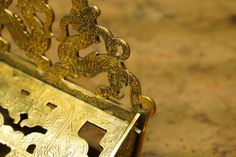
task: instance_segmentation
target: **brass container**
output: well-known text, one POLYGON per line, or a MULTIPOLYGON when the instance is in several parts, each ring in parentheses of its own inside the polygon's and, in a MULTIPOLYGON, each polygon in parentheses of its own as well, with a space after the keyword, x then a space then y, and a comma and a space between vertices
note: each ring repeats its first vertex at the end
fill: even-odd
POLYGON ((60 19, 60 36, 56 37, 52 31, 52 25, 54 21, 54 13, 53 6, 49 6, 48 0, 18 0, 16 7, 18 10, 18 15, 8 8, 12 2, 11 0, 0 0, 0 156, 15 157, 88 157, 133 157, 140 156, 141 149, 146 128, 149 117, 154 114, 156 109, 154 101, 149 97, 142 95, 141 88, 139 81, 125 66, 124 61, 128 59, 130 54, 130 48, 126 42, 113 36, 111 32, 97 23, 97 19, 101 13, 98 7, 89 5, 87 0, 72 0, 72 7, 69 13, 67 13, 60 19), (100 85, 96 87, 96 92, 94 93, 83 88, 77 83, 77 79, 84 78, 89 79, 106 72, 109 85, 100 85), (53 40, 58 40, 59 44, 57 53, 60 60, 54 63, 46 56, 53 40), (106 52, 90 52, 85 56, 81 56, 79 52, 93 45, 101 43, 99 42, 104 41, 106 52), (120 90, 128 86, 130 89, 130 104, 126 104, 120 103, 124 96, 120 90), (11 52, 10 46, 15 45, 22 51, 18 52, 26 56, 28 60, 21 57, 11 52), (12 41, 7 41, 1 33, 6 28, 11 36, 12 41))

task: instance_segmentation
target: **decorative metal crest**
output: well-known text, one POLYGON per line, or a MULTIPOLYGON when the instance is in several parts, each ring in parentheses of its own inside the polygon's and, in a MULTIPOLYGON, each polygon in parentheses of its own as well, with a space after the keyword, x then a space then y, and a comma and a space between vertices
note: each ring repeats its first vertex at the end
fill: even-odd
MULTIPOLYGON (((139 81, 134 74, 127 70, 124 63, 130 55, 130 49, 127 43, 120 39, 113 37, 112 33, 105 28, 97 24, 97 19, 101 13, 99 9, 95 6, 90 6, 87 0, 72 0, 73 7, 70 11, 70 13, 61 18, 60 25, 61 34, 57 39, 60 43, 58 50, 58 55, 61 62, 53 63, 46 57, 46 53, 49 49, 53 38, 52 27, 54 20, 54 11, 48 4, 48 0, 18 0, 17 8, 20 10, 21 16, 14 13, 8 8, 11 4, 13 0, 0 0, 0 32, 6 27, 10 33, 12 38, 17 46, 24 52, 26 56, 35 62, 37 66, 45 72, 46 81, 55 84, 60 80, 64 80, 68 78, 77 79, 81 77, 90 78, 94 77, 98 74, 104 72, 108 73, 109 86, 103 86, 101 85, 96 88, 96 94, 108 99, 122 99, 124 95, 120 92, 123 87, 127 86, 131 86, 130 97, 134 112, 144 112, 155 113, 155 104, 153 100, 147 97, 142 95, 141 88, 139 81), (80 51, 92 45, 100 42, 102 39, 105 43, 106 52, 101 53, 97 52, 92 52, 83 57, 80 55, 80 51), (41 20, 39 14, 43 14, 45 18, 41 20), (70 26, 76 34, 71 34, 70 26), (121 46, 122 52, 118 51, 121 46)), ((0 35, 0 52, 10 52, 10 44, 0 35)))

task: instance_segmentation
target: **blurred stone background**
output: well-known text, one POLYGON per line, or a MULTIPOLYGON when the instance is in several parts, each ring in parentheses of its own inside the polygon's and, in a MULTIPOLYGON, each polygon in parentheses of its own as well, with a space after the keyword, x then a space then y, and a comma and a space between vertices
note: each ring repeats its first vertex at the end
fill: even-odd
POLYGON ((157 113, 150 121, 143 152, 143 157, 236 157, 236 55, 236 0, 230 0, 128 0, 93 0, 92 3, 98 5, 101 9, 103 14, 99 19, 101 24, 107 27, 116 35, 124 39, 130 44, 132 51, 131 57, 127 62, 127 67, 139 77, 143 87, 143 92, 150 95, 157 101, 158 107, 157 113))
MULTIPOLYGON (((143 89, 143 93, 149 95, 155 99, 158 105, 157 113, 150 121, 147 135, 146 136, 142 157, 236 157, 236 151, 236 51, 236 0, 125 0, 91 0, 90 2, 99 6, 102 11, 102 15, 99 19, 99 24, 108 28, 113 32, 115 36, 120 37, 130 44, 132 51, 131 57, 126 63, 127 67, 140 79, 143 89)), ((59 34, 59 20, 71 7, 69 0, 67 1, 50 0, 49 2, 53 5, 57 16, 53 31, 57 37, 59 34)), ((84 81, 87 85, 91 86, 96 85, 102 78, 84 81)), ((57 43, 54 41, 52 50, 56 52, 57 47, 57 43)))

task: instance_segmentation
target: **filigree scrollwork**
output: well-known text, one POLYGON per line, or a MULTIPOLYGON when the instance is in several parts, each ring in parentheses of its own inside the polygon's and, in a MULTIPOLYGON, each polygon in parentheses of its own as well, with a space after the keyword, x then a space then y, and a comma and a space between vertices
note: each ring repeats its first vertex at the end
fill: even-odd
MULTIPOLYGON (((4 26, 7 28, 17 46, 24 51, 27 56, 36 62, 39 68, 43 69, 49 77, 47 81, 52 82, 56 80, 61 80, 67 78, 72 78, 77 79, 81 77, 91 78, 102 72, 107 72, 110 85, 108 86, 98 86, 95 93, 106 98, 113 99, 121 99, 124 95, 120 92, 122 88, 129 85, 131 88, 131 104, 133 105, 134 111, 138 112, 155 111, 155 102, 148 97, 142 96, 141 87, 139 82, 135 75, 128 71, 123 62, 128 59, 130 55, 130 49, 128 44, 122 40, 114 37, 110 31, 103 27, 97 24, 97 18, 100 16, 101 12, 98 7, 89 5, 87 0, 72 0, 73 6, 69 13, 63 17, 60 22, 61 35, 56 39, 60 41, 58 49, 59 62, 52 64, 45 54, 50 47, 53 36, 52 33, 52 26, 54 19, 54 13, 52 8, 48 4, 48 0, 18 0, 17 8, 21 11, 21 17, 15 14, 7 8, 11 4, 11 0, 0 0, 0 33, 4 26), (100 42, 102 39, 105 44, 106 52, 92 52, 83 57, 80 55, 80 51, 92 45, 100 42), (38 14, 42 14, 46 17, 43 21, 38 14), (149 108, 143 108, 142 103, 148 104, 149 108), (72 34, 69 29, 70 26, 76 34, 72 34), (121 53, 119 51, 121 47, 121 53)), ((0 50, 5 51, 9 51, 9 45, 7 41, 0 36, 0 50)))
MULTIPOLYGON (((39 66, 44 65, 49 61, 44 57, 44 53, 50 48, 51 42, 51 38, 50 34, 52 26, 54 19, 54 13, 52 9, 48 5, 46 0, 18 0, 18 4, 17 7, 20 11, 23 19, 18 15, 11 12, 8 8, 12 1, 10 0, 0 0, 0 22, 1 28, 6 27, 10 33, 12 38, 17 46, 24 51, 27 56, 35 61, 39 66), (45 15, 46 19, 45 21, 42 21, 37 14, 42 13, 45 15), (27 30, 27 25, 28 27, 31 30, 27 30), (24 18, 25 24, 23 21, 24 18)), ((6 47, 7 42, 0 36, 0 45, 4 45, 6 47)))

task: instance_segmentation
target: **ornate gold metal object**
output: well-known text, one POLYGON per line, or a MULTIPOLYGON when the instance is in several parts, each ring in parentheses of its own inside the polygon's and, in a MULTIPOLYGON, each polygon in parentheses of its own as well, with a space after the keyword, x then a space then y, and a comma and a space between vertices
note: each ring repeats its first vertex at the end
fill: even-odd
POLYGON ((54 20, 54 11, 49 5, 47 0, 18 0, 16 6, 20 13, 16 14, 8 7, 11 6, 12 0, 0 0, 0 120, 0 154, 9 157, 26 157, 30 156, 45 157, 84 157, 88 156, 93 157, 99 156, 100 157, 130 157, 140 156, 140 152, 147 123, 149 117, 155 113, 155 104, 153 100, 146 96, 142 95, 140 83, 134 74, 127 70, 124 61, 128 59, 130 54, 130 49, 127 43, 120 39, 113 37, 112 33, 105 28, 97 24, 97 19, 101 14, 99 9, 95 6, 90 6, 86 0, 72 0, 72 8, 68 14, 61 18, 60 23, 60 36, 56 38, 52 31, 52 27, 54 20), (93 93, 79 86, 76 80, 83 78, 92 78, 103 72, 107 73, 109 86, 99 85, 93 93), (53 63, 47 56, 53 38, 59 41, 58 52, 59 62, 53 63), (90 52, 85 56, 81 56, 80 51, 100 42, 104 40, 106 52, 90 52), (130 107, 119 102, 124 96, 120 90, 127 86, 130 86, 130 107), (12 53, 10 48, 11 44, 15 44, 34 64, 12 53), (90 132, 95 133, 94 128, 99 130, 102 136, 97 145, 94 138, 99 137, 94 135, 91 142, 88 135, 83 136, 83 131, 85 128, 85 134, 90 132), (1 34, 4 29, 8 30, 14 43, 10 44, 1 34))

